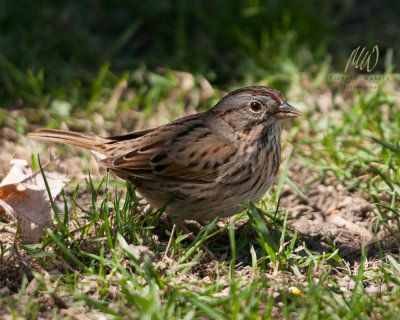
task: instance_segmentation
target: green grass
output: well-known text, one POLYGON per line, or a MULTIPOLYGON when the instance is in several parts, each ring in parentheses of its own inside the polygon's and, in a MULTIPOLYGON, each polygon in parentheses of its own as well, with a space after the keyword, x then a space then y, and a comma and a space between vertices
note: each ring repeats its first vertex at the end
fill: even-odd
MULTIPOLYGON (((397 315, 400 284, 398 280, 400 266, 397 261, 388 255, 382 258, 380 265, 373 270, 376 282, 386 283, 387 289, 382 296, 367 294, 362 283, 371 278, 364 268, 367 252, 363 253, 356 273, 348 269, 350 278, 354 280, 355 286, 352 292, 341 288, 337 283, 338 277, 334 275, 332 261, 343 268, 349 268, 335 250, 321 255, 309 251, 304 245, 296 241, 296 235, 287 236, 286 221, 283 216, 283 225, 261 217, 266 213, 251 204, 248 214, 250 218, 245 227, 246 233, 252 228, 257 234, 255 241, 248 238, 235 236, 232 224, 226 225, 230 241, 222 247, 215 238, 221 230, 211 233, 215 222, 204 228, 195 241, 186 241, 179 232, 172 236, 173 242, 169 252, 165 252, 165 246, 156 246, 152 241, 152 226, 159 215, 143 216, 130 214, 135 200, 134 191, 128 187, 127 198, 122 203, 117 189, 113 196, 107 192, 100 198, 98 194, 99 188, 108 189, 108 179, 98 188, 91 185, 93 206, 86 210, 82 221, 78 221, 76 208, 67 211, 71 216, 58 214, 59 231, 48 229, 42 243, 33 245, 15 245, 18 251, 23 251, 35 258, 43 269, 53 264, 64 270, 53 275, 32 270, 29 275, 38 281, 38 286, 21 305, 28 279, 24 275, 18 298, 1 298, 0 302, 8 313, 32 319, 36 318, 41 307, 39 297, 51 296, 60 307, 89 306, 88 317, 104 314, 114 318, 139 318, 164 319, 208 317, 215 319, 261 318, 272 319, 279 315, 284 317, 340 319, 380 317, 389 319, 397 315), (202 250, 196 250, 206 239, 209 247, 227 252, 230 258, 215 264, 209 272, 207 281, 194 277, 192 270, 203 263, 208 263, 202 250), (129 244, 138 245, 142 241, 154 253, 153 262, 149 255, 135 256, 129 244), (67 218, 76 220, 78 227, 72 230, 67 218), (301 290, 300 294, 293 293, 290 286, 295 286, 301 290), (174 259, 161 259, 166 254, 174 259), (249 254, 252 258, 243 264, 249 254), (186 279, 187 275, 196 280, 186 279)), ((57 314, 57 306, 52 313, 57 314)))
MULTIPOLYGON (((83 206, 75 201, 81 187, 75 184, 75 190, 63 195, 65 202, 64 210, 55 215, 57 229, 48 229, 40 243, 22 246, 17 240, 9 247, 2 245, 0 254, 3 265, 9 265, 16 256, 7 254, 13 249, 22 260, 36 261, 37 267, 30 270, 21 271, 17 296, 0 297, 0 305, 10 314, 32 319, 44 314, 45 298, 53 300, 50 313, 55 315, 63 309, 73 313, 81 306, 85 306, 88 318, 104 314, 113 318, 192 318, 203 317, 216 319, 261 318, 317 318, 340 319, 380 317, 387 320, 395 317, 399 310, 399 263, 389 252, 382 249, 372 265, 367 247, 356 257, 357 265, 342 256, 332 240, 326 239, 331 248, 326 251, 310 250, 308 241, 288 227, 290 216, 279 208, 280 195, 284 182, 288 182, 297 193, 306 198, 307 185, 297 185, 288 178, 292 161, 311 168, 320 181, 330 176, 345 189, 368 200, 376 206, 373 231, 388 230, 398 240, 399 220, 399 113, 392 111, 399 107, 391 91, 378 90, 371 92, 357 92, 355 101, 346 101, 328 114, 321 113, 319 104, 310 105, 302 120, 293 123, 283 144, 284 149, 290 148, 289 140, 293 142, 294 149, 282 164, 280 180, 275 187, 257 207, 250 203, 248 211, 223 227, 215 228, 215 220, 195 235, 195 241, 178 228, 173 233, 169 227, 160 227, 160 218, 164 208, 142 216, 137 196, 131 186, 124 186, 111 180, 107 173, 103 181, 89 181, 86 188, 90 194, 91 201, 83 206), (202 248, 203 243, 222 260, 211 262, 202 248), (349 276, 354 285, 352 290, 340 286, 340 279, 349 276), (34 278, 38 283, 33 292, 24 295, 27 285, 34 278), (381 293, 368 293, 367 288, 372 284, 381 285, 381 293), (146 246, 145 255, 134 254, 134 246, 146 246), (387 113, 381 112, 382 105, 387 105, 387 113), (299 294, 290 287, 300 288, 299 294)), ((174 108, 176 100, 169 100, 173 92, 180 99, 188 93, 177 86, 177 79, 171 72, 163 76, 138 70, 150 81, 135 96, 135 102, 149 112, 146 117, 151 119, 155 104, 164 103, 171 112, 179 112, 174 108)), ((104 115, 104 127, 94 124, 94 130, 100 132, 121 112, 129 108, 129 100, 122 96, 113 114, 107 114, 104 108, 112 93, 101 80, 113 76, 107 69, 102 70, 94 81, 94 96, 89 100, 87 109, 104 115)), ((72 108, 70 112, 49 122, 49 126, 57 127, 63 120, 70 124, 81 110, 72 108)), ((194 97, 201 92, 199 82, 195 79, 194 84, 190 91, 194 97)), ((214 97, 207 99, 202 107, 206 108, 219 98, 217 92, 214 97)), ((114 79, 114 85, 124 81, 124 77, 114 79)))
MULTIPOLYGON (((280 1, 272 0, 268 1, 240 0, 217 3, 213 1, 196 1, 190 5, 182 1, 168 0, 161 4, 157 1, 126 1, 118 4, 105 0, 75 4, 69 1, 61 4, 43 0, 39 3, 27 2, 23 7, 19 3, 2 0, 0 4, 0 104, 1 108, 46 107, 49 97, 68 102, 73 107, 83 107, 96 101, 95 88, 113 88, 113 77, 104 77, 109 66, 119 77, 124 71, 145 68, 152 70, 160 66, 204 76, 215 84, 225 89, 238 83, 251 84, 264 79, 281 89, 287 88, 291 81, 302 73, 313 74, 325 60, 333 60, 335 69, 342 71, 352 49, 363 44, 370 47, 378 43, 382 58, 390 51, 394 61, 398 61, 398 20, 395 13, 399 5, 397 1, 391 0, 380 5, 376 10, 367 2, 361 4, 350 1, 339 3, 313 0, 304 5, 292 0, 280 1), (92 82, 98 72, 98 80, 92 82)), ((384 60, 381 58, 376 70, 385 71, 384 60)))
MULTIPOLYGON (((247 85, 268 85, 283 90, 290 103, 304 110, 304 116, 286 126, 280 180, 264 199, 224 225, 214 221, 193 234, 194 239, 162 215, 165 208, 146 214, 133 188, 113 179, 112 175, 80 185, 72 181, 61 195, 63 211, 54 205, 56 228, 47 229, 41 242, 23 245, 16 234, 14 241, 0 242, 0 309, 13 318, 56 318, 61 311, 93 318, 105 315, 110 318, 139 319, 190 319, 201 318, 224 319, 370 319, 396 319, 400 309, 400 270, 398 248, 400 225, 400 117, 398 95, 400 78, 392 66, 399 54, 390 31, 398 28, 391 15, 399 5, 394 0, 380 10, 370 9, 368 1, 360 7, 349 1, 340 5, 322 1, 300 4, 294 1, 235 1, 228 3, 195 2, 190 6, 184 2, 125 2, 118 5, 104 0, 93 3, 56 5, 47 1, 24 5, 0 0, 0 22, 3 32, 0 36, 0 127, 18 133, 9 140, 18 145, 28 145, 24 136, 38 127, 64 128, 106 134, 116 134, 157 123, 165 123, 185 114, 208 109, 222 96, 218 89, 228 90, 247 85), (306 202, 309 189, 316 183, 338 186, 350 194, 367 200, 373 208, 368 227, 374 232, 376 242, 367 245, 352 255, 344 254, 332 238, 317 239, 299 234, 291 227, 294 217, 279 206, 285 185, 306 202), (361 44, 376 44, 383 50, 377 70, 392 77, 377 90, 343 92, 329 78, 329 72, 341 72, 352 49, 361 44), (294 178, 293 165, 309 168, 313 175, 298 183, 294 178), (220 260, 211 260, 202 245, 206 245, 220 260), (204 78, 211 82, 216 92, 207 93, 204 78), (331 95, 335 100, 323 103, 318 97, 331 95), (84 192, 91 197, 86 203, 81 200, 84 192), (354 16, 369 23, 358 25, 354 16), (172 70, 185 70, 188 74, 178 74, 172 70)), ((87 160, 89 153, 59 146, 62 160, 74 153, 87 160)), ((36 158, 33 167, 41 169, 36 158)), ((2 229, 9 225, 1 222, 2 229)))
MULTIPOLYGON (((39 266, 22 272, 17 296, 0 297, 0 304, 9 314, 32 319, 44 314, 45 297, 52 298, 51 313, 55 315, 63 309, 73 313, 83 305, 89 318, 102 314, 114 318, 188 319, 202 317, 217 319, 260 318, 324 318, 328 319, 375 318, 391 319, 399 312, 400 269, 399 262, 383 249, 371 265, 368 248, 359 253, 357 265, 342 256, 331 240, 326 241, 332 247, 327 252, 310 249, 307 241, 288 227, 289 215, 278 207, 283 183, 289 181, 290 163, 296 162, 309 167, 317 174, 317 180, 332 177, 345 189, 375 203, 377 215, 374 220, 373 231, 388 230, 398 239, 399 221, 399 120, 398 112, 389 112, 398 107, 392 93, 380 90, 366 94, 362 92, 356 93, 356 102, 346 101, 335 109, 329 117, 319 111, 319 104, 311 105, 302 120, 294 122, 288 133, 288 139, 294 142, 295 149, 282 164, 280 180, 275 187, 257 207, 250 203, 248 211, 223 227, 215 228, 215 220, 205 227, 192 239, 178 228, 173 233, 170 228, 160 228, 159 221, 163 208, 145 216, 138 210, 141 206, 132 187, 112 182, 107 174, 103 181, 89 181, 87 187, 91 200, 83 206, 74 201, 81 187, 76 185, 75 190, 63 195, 65 202, 65 209, 55 215, 58 227, 47 230, 42 241, 32 245, 22 245, 17 240, 9 247, 2 247, 0 255, 7 266, 16 256, 5 254, 11 250, 19 253, 21 259, 33 260, 39 266), (210 263, 209 258, 202 248, 202 243, 223 260, 210 263), (355 283, 352 290, 340 286, 340 279, 347 276, 355 283), (27 285, 34 278, 38 283, 33 292, 24 295, 27 285), (147 256, 134 254, 134 246, 146 246, 147 256), (367 289, 370 284, 381 285, 381 293, 368 293, 367 289), (380 112, 382 104, 387 104, 388 114, 380 112), (290 287, 300 288, 299 294, 290 287)), ((144 101, 146 111, 161 102, 167 102, 172 92, 180 92, 173 74, 167 73, 164 77, 150 73, 147 77, 153 81, 134 101, 144 101)), ((111 93, 100 82, 94 90, 107 93, 97 95, 94 110, 101 113, 111 93)), ((114 114, 104 115, 106 123, 126 108, 128 102, 122 98, 114 114)), ((306 197, 308 187, 289 182, 296 192, 306 197)), ((78 110, 73 109, 62 120, 72 123, 78 110)), ((217 99, 217 95, 205 101, 205 107, 217 99)), ((195 96, 199 86, 196 80, 192 91, 195 96)), ((60 118, 49 123, 57 128, 60 118)), ((289 148, 290 144, 285 140, 282 147, 289 148)), ((105 129, 94 126, 95 131, 105 129)), ((115 84, 125 79, 115 79, 115 84)))
MULTIPOLYGON (((333 174, 338 182, 347 190, 361 195, 365 198, 372 199, 376 204, 379 211, 385 215, 390 212, 383 213, 380 205, 388 205, 391 212, 396 214, 400 199, 399 179, 400 167, 400 162, 398 146, 400 117, 398 111, 398 102, 393 92, 384 93, 380 90, 369 92, 356 92, 356 102, 349 103, 341 106, 325 117, 321 117, 317 106, 308 110, 308 135, 301 137, 299 143, 305 147, 299 149, 300 153, 299 159, 304 165, 314 168, 318 168, 321 178, 328 173, 333 174)), ((398 83, 398 75, 395 75, 395 82, 398 83)))

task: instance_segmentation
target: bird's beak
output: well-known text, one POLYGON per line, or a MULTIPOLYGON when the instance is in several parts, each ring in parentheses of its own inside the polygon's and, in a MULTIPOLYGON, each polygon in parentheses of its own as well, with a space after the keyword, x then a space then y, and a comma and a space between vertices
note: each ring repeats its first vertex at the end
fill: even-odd
POLYGON ((275 117, 279 118, 280 119, 292 118, 297 117, 302 115, 302 112, 297 109, 294 107, 288 104, 284 101, 282 101, 282 103, 274 112, 275 117))

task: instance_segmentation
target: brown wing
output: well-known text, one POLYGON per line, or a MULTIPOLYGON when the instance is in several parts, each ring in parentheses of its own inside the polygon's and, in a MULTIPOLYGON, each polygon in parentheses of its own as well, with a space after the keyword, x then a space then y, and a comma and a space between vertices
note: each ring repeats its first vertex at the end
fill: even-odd
POLYGON ((102 164, 125 177, 132 176, 150 180, 173 180, 177 179, 188 180, 213 180, 218 177, 218 169, 220 165, 228 162, 237 152, 235 145, 230 141, 219 137, 198 119, 190 117, 156 129, 143 136, 136 138, 132 141, 119 139, 113 136, 114 141, 110 141, 106 147, 106 154, 117 154, 101 161, 102 164))

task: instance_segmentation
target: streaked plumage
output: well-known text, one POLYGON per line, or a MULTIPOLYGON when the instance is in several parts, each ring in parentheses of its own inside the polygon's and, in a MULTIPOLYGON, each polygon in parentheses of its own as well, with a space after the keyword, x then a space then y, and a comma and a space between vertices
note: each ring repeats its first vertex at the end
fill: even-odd
POLYGON ((246 205, 248 200, 256 201, 260 199, 273 182, 280 164, 280 140, 282 119, 300 116, 300 112, 286 103, 282 94, 277 90, 266 87, 248 87, 234 91, 226 96, 215 106, 206 112, 196 114, 176 120, 166 125, 113 137, 102 137, 87 133, 42 129, 37 130, 32 136, 81 147, 99 152, 106 157, 100 163, 125 179, 132 181, 141 195, 155 208, 161 207, 171 196, 175 198, 167 207, 178 219, 209 220, 216 216, 225 217, 241 212, 240 204, 246 205))

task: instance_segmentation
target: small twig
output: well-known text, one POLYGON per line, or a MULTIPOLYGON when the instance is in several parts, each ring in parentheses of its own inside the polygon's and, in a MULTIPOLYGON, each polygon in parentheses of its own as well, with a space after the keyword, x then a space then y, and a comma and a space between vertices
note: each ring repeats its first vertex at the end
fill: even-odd
POLYGON ((164 260, 167 256, 167 254, 170 248, 172 243, 172 239, 176 228, 176 224, 173 224, 173 228, 172 228, 170 237, 168 242, 167 247, 164 254, 163 259, 164 260))

